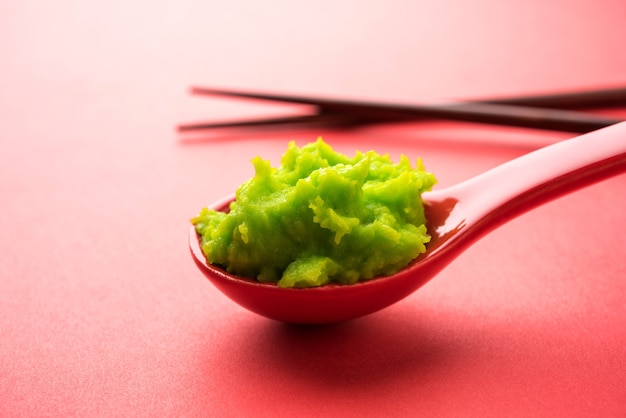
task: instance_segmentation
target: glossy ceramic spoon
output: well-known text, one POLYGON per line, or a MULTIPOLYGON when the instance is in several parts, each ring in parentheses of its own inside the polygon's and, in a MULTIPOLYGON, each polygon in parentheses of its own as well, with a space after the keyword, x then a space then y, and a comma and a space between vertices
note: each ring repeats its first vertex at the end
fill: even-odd
MULTIPOLYGON (((351 285, 329 285, 317 288, 297 289, 285 289, 234 276, 215 266, 207 264, 199 245, 198 237, 192 226, 190 233, 190 247, 195 263, 211 282, 226 295, 242 306, 263 316, 290 323, 327 323, 353 319, 382 309, 413 293, 450 263, 475 241, 498 226, 531 209, 565 194, 626 171, 626 122, 624 122, 551 145, 513 160, 466 181, 445 189, 425 193, 427 226, 433 240, 427 245, 427 251, 398 273, 351 285)), ((227 210, 231 197, 214 204, 212 209, 227 210)))

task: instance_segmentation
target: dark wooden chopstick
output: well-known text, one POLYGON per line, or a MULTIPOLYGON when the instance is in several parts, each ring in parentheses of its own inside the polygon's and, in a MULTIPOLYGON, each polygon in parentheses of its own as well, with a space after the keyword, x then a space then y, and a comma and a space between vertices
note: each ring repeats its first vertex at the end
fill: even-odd
POLYGON ((281 123, 297 123, 305 120, 312 121, 315 116, 321 117, 330 116, 337 121, 338 116, 353 124, 407 121, 419 119, 440 119, 570 132, 579 133, 588 132, 617 123, 618 119, 599 116, 577 111, 546 108, 540 108, 537 104, 559 103, 572 106, 575 101, 577 106, 582 106, 582 102, 593 103, 596 108, 604 96, 611 107, 623 103, 626 89, 610 89, 580 94, 575 93, 541 96, 532 96, 476 102, 462 102, 438 105, 410 105, 343 100, 248 92, 200 87, 193 87, 190 93, 198 95, 212 95, 292 103, 317 106, 317 113, 308 117, 280 118, 272 120, 180 125, 178 130, 185 131, 220 127, 255 126, 260 124, 267 125, 281 123), (534 103, 534 106, 512 104, 513 102, 534 103))
MULTIPOLYGON (((604 108, 622 106, 626 106, 626 87, 616 87, 603 89, 558 93, 496 98, 468 101, 464 100, 460 103, 473 103, 477 102, 493 104, 501 104, 560 109, 562 110, 575 109, 604 108)), ((311 97, 292 96, 226 89, 199 87, 190 87, 190 93, 197 95, 210 95, 247 98, 263 100, 286 101, 304 104, 317 104, 319 100, 311 97)))
POLYGON ((351 123, 344 115, 338 114, 315 113, 308 115, 282 117, 245 120, 240 120, 228 122, 204 122, 184 124, 179 126, 178 130, 182 132, 187 131, 205 130, 209 129, 230 128, 262 127, 266 126, 295 125, 317 124, 336 125, 346 125, 351 123))
POLYGON ((626 106, 626 88, 621 87, 592 90, 585 90, 573 92, 567 92, 551 94, 522 96, 518 97, 509 97, 481 100, 478 101, 482 102, 496 104, 503 104, 567 110, 580 109, 597 109, 615 107, 626 106))

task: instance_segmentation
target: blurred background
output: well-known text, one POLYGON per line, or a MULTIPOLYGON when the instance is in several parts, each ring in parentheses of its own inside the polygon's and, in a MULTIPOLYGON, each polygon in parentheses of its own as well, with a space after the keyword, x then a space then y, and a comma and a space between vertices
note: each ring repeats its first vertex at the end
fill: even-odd
MULTIPOLYGON (((485 98, 626 85, 626 3, 622 0, 575 0, 504 2, 495 0, 387 1, 319 0, 314 2, 158 0, 1 0, 0 5, 0 291, 0 416, 352 416, 625 416, 626 284, 623 175, 594 186, 528 213, 486 237, 420 291, 395 306, 352 323, 325 328, 296 328, 266 320, 235 306, 205 280, 193 265, 187 249, 188 220, 203 206, 229 193, 252 174, 251 158, 258 154, 277 163, 289 140, 305 143, 321 135, 338 150, 350 154, 359 149, 421 158, 445 187, 570 134, 435 122, 378 126, 345 131, 319 128, 302 131, 227 133, 184 142, 176 131, 177 123, 301 112, 294 106, 189 96, 188 87, 194 85, 409 103, 485 98)), ((609 112, 626 117, 624 109, 609 112)))

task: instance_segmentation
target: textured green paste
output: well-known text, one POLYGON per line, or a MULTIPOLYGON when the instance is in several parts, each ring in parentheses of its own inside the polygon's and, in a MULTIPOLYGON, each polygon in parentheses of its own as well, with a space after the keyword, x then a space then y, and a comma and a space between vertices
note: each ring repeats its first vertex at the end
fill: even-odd
POLYGON ((222 267, 232 274, 253 278, 261 282, 275 282, 281 287, 312 287, 332 283, 347 284, 395 273, 424 251, 430 238, 426 230, 421 193, 430 189, 437 182, 433 174, 426 172, 420 159, 414 168, 404 155, 396 165, 388 156, 371 151, 364 153, 358 152, 351 158, 336 152, 322 138, 301 148, 290 142, 278 168, 271 167, 270 162, 257 157, 252 160, 255 170, 255 176, 240 186, 228 213, 205 208, 191 221, 201 237, 201 246, 208 262, 222 267))

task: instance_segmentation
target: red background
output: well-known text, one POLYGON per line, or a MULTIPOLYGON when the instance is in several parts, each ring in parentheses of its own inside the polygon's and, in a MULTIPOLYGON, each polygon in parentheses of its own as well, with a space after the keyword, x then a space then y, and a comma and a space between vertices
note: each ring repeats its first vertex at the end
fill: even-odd
POLYGON ((216 135, 182 142, 173 128, 181 122, 301 111, 288 106, 189 97, 185 91, 190 84, 414 103, 626 85, 626 3, 617 0, 500 2, 495 0, 426 2, 320 1, 305 5, 287 1, 78 1, 4 0, 0 5, 0 255, 0 415, 5 416, 418 416, 623 416, 626 412, 626 293, 625 176, 619 176, 538 208, 485 237, 417 293, 390 308, 358 320, 326 327, 294 327, 268 320, 241 309, 212 287, 194 266, 187 247, 188 220, 203 206, 227 194, 253 173, 249 160, 259 154, 276 164, 290 139, 304 145, 320 135, 342 153, 368 149, 422 159, 445 187, 566 135, 528 130, 429 122, 344 131, 318 130, 216 135))

